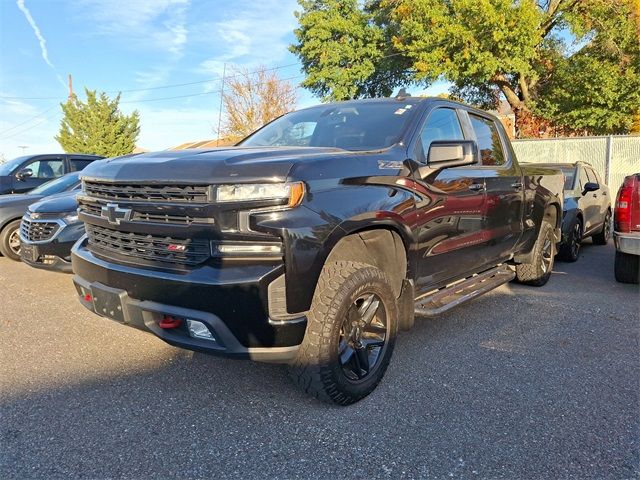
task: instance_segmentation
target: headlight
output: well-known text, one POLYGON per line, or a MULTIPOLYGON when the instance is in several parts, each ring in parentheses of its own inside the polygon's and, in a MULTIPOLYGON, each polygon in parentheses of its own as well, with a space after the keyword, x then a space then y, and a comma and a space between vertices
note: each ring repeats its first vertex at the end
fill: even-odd
POLYGON ((70 212, 66 214, 65 214, 61 217, 64 222, 68 224, 72 224, 80 222, 79 221, 79 219, 77 211, 73 211, 75 212, 70 212))
POLYGON ((238 202, 262 200, 287 200, 287 204, 290 208, 301 203, 304 195, 304 185, 301 181, 296 183, 256 184, 221 185, 217 187, 216 198, 218 202, 238 202))

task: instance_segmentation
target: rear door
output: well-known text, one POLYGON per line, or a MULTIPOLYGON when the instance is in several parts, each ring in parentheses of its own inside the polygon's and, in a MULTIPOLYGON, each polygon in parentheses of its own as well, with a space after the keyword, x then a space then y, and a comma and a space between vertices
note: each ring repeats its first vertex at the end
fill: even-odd
POLYGON ((91 163, 96 160, 94 157, 90 157, 74 155, 67 155, 68 163, 68 172, 81 171, 91 163))
POLYGON ((608 194, 608 188, 602 181, 595 169, 587 167, 587 171, 588 177, 593 179, 592 181, 599 184, 600 189, 592 193, 596 193, 595 197, 597 210, 594 207, 594 212, 597 211, 598 218, 595 223, 598 225, 602 225, 605 219, 608 210, 610 206, 610 202, 608 194))
POLYGON ((524 193, 522 175, 521 171, 515 160, 515 155, 511 149, 506 133, 500 122, 488 116, 484 116, 475 112, 468 112, 469 119, 479 150, 486 191, 487 202, 484 232, 484 238, 487 243, 484 249, 488 260, 486 266, 493 266, 511 258, 513 252, 523 230, 523 205, 524 193))
POLYGON ((462 112, 452 108, 442 106, 431 109, 422 125, 415 145, 413 157, 417 161, 418 167, 415 172, 419 232, 418 251, 418 289, 423 290, 427 287, 441 286, 452 280, 458 279, 474 271, 485 261, 482 249, 483 237, 483 216, 486 200, 484 189, 484 174, 481 168, 476 165, 435 170, 426 164, 426 160, 431 142, 438 140, 457 140, 470 139, 465 135, 460 119, 462 112))

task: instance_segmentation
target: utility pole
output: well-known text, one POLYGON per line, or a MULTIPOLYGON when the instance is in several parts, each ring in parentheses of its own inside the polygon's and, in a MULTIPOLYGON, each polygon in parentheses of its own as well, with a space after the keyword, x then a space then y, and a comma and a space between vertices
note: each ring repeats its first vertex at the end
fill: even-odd
POLYGON ((25 150, 29 147, 26 145, 21 145, 17 147, 22 149, 22 153, 24 154, 25 150))
POLYGON ((73 86, 72 75, 70 74, 68 74, 68 78, 69 94, 68 99, 71 100, 75 97, 75 95, 73 91, 73 86))
POLYGON ((224 92, 225 77, 226 69, 226 61, 223 65, 222 83, 221 87, 220 98, 219 113, 218 126, 217 131, 216 146, 219 146, 220 135, 221 123, 221 119, 223 106, 224 92))

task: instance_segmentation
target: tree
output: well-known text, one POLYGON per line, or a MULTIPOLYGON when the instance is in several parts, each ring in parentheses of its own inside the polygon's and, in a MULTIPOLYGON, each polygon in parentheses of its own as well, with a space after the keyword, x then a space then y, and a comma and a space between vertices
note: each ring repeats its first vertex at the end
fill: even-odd
POLYGON ((326 98, 338 100, 370 96, 407 81, 426 86, 442 77, 454 84, 452 95, 485 107, 495 107, 501 98, 505 98, 516 115, 516 124, 521 135, 536 135, 541 119, 569 128, 578 128, 605 133, 627 131, 631 126, 630 118, 640 109, 637 95, 627 95, 640 83, 640 49, 631 0, 364 0, 299 0, 303 11, 298 14, 300 26, 295 32, 298 42, 290 48, 301 59, 307 78, 303 85, 326 98), (358 20, 356 27, 347 28, 340 19, 353 17, 358 20), (377 91, 369 86, 380 78, 384 79, 377 91), (594 88, 593 78, 608 80, 594 88), (367 39, 373 39, 366 50, 362 50, 367 39), (391 78, 384 78, 382 71, 388 72, 391 78))
POLYGON ((119 110, 120 94, 111 100, 104 92, 99 94, 85 88, 86 102, 82 102, 75 95, 61 105, 64 115, 62 119, 59 133, 55 138, 66 152, 77 152, 88 153, 110 157, 128 154, 133 151, 140 131, 139 122, 139 115, 137 111, 127 116, 119 110))
POLYGON ((251 72, 247 69, 235 69, 229 81, 225 83, 225 91, 223 98, 225 113, 223 124, 219 137, 236 141, 241 140, 265 124, 278 117, 293 110, 297 99, 294 87, 289 83, 281 80, 273 71, 268 71, 265 67, 261 67, 255 72, 251 72))

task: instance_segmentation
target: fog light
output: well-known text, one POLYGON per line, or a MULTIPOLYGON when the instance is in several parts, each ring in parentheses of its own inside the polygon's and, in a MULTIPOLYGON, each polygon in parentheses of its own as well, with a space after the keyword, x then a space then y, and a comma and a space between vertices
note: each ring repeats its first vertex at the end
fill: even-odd
POLYGON ((282 244, 264 244, 242 243, 228 243, 226 244, 220 244, 216 245, 217 252, 222 255, 282 255, 282 244))
POLYGON ((188 330, 191 337, 195 338, 199 338, 216 341, 208 328, 205 324, 199 321, 187 319, 188 330))

